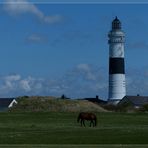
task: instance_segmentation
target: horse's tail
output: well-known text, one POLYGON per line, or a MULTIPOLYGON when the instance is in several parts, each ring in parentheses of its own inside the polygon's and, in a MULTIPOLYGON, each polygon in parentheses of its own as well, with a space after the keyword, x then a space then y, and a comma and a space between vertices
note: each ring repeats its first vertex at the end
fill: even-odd
POLYGON ((77 120, 78 124, 80 119, 80 115, 79 113, 77 120))

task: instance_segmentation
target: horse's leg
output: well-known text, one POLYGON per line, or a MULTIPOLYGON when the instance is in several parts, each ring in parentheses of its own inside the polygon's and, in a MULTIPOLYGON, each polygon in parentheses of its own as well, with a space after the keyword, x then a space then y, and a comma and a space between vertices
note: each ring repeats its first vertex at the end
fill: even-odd
POLYGON ((94 123, 92 119, 91 121, 90 124, 90 128, 92 123, 94 127, 94 123))
POLYGON ((83 120, 81 118, 81 127, 82 125, 83 120))
POLYGON ((97 126, 97 117, 95 117, 94 122, 95 122, 95 126, 97 126))
POLYGON ((93 128, 95 126, 95 122, 93 120, 93 128))
POLYGON ((90 122, 90 126, 91 128, 92 119, 90 122))
POLYGON ((83 119, 83 124, 85 127, 85 123, 83 119))

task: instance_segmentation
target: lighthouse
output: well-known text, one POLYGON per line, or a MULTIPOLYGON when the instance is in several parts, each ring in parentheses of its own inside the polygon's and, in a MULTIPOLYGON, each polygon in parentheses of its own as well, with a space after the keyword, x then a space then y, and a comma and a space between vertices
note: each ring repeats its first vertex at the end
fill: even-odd
POLYGON ((112 22, 112 26, 111 30, 108 34, 109 40, 108 39, 109 49, 109 87, 108 102, 115 105, 126 95, 126 87, 125 76, 124 51, 125 35, 123 31, 121 29, 121 24, 120 20, 116 17, 112 22))

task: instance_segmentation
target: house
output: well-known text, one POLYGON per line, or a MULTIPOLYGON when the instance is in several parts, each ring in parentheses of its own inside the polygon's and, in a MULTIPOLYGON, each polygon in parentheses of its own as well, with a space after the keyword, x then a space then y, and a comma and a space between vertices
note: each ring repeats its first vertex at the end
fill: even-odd
POLYGON ((132 106, 136 108, 138 108, 144 105, 144 104, 148 104, 148 96, 142 96, 138 95, 136 96, 127 96, 123 97, 123 99, 117 104, 120 105, 128 105, 132 106))
POLYGON ((94 98, 85 98, 82 100, 87 100, 94 103, 101 104, 106 104, 108 102, 106 101, 101 99, 97 96, 94 98))
POLYGON ((17 105, 17 100, 16 102, 15 98, 0 98, 0 111, 7 110, 7 109, 13 107, 16 103, 17 105))

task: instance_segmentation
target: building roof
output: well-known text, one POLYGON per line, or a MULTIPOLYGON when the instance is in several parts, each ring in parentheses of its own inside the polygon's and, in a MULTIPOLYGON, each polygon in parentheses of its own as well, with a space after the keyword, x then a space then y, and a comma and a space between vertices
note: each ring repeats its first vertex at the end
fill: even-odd
POLYGON ((123 102, 127 102, 127 101, 131 103, 135 106, 141 106, 145 104, 148 104, 148 96, 142 96, 136 95, 138 96, 127 96, 123 97, 123 99, 118 103, 119 105, 125 103, 123 102))
POLYGON ((96 96, 96 98, 85 98, 82 100, 87 100, 94 103, 105 104, 107 103, 107 101, 100 99, 96 96))

